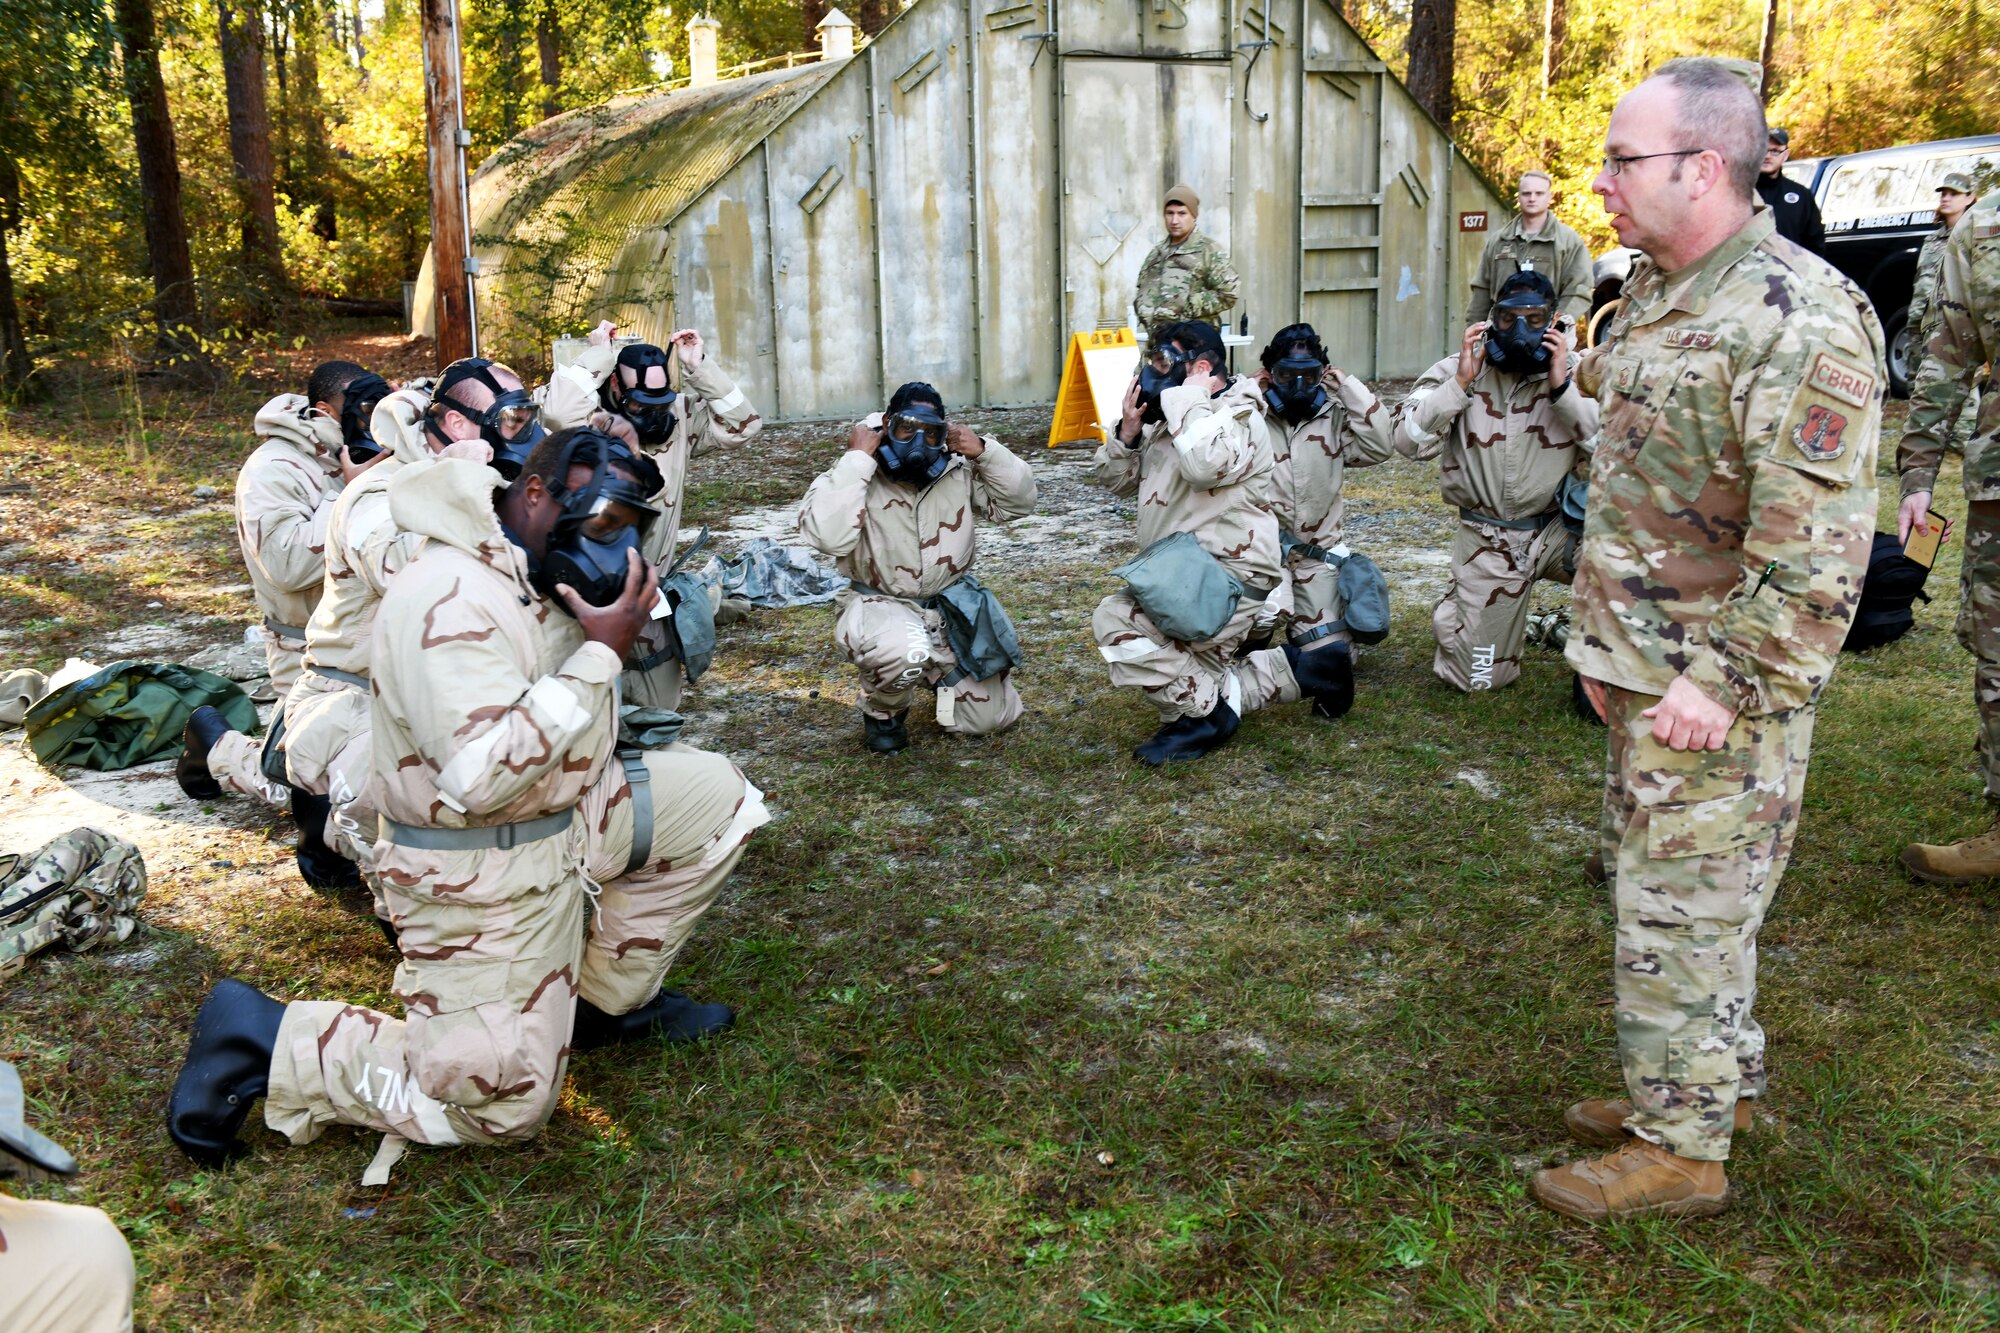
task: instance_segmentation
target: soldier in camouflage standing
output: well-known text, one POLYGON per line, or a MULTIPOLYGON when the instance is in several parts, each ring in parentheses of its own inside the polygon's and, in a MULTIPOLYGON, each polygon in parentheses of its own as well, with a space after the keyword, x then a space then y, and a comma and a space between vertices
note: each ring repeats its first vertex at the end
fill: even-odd
POLYGON ((660 475, 641 454, 590 427, 545 438, 504 493, 492 468, 454 457, 403 470, 388 486, 392 522, 427 541, 389 585, 374 622, 371 798, 381 814, 374 862, 403 956, 394 985, 405 1019, 338 1002, 278 1003, 237 980, 220 981, 203 1006, 169 1105, 169 1133, 187 1155, 212 1166, 241 1150, 234 1140, 253 1100, 268 1093, 266 1124, 302 1144, 336 1122, 381 1130, 386 1142, 367 1179, 381 1184, 405 1144, 510 1143, 534 1137, 553 1111, 569 1052, 639 1039, 691 1040, 730 1026, 732 1011, 659 989, 670 965, 766 814, 760 794, 725 757, 678 745, 613 757, 619 667, 659 597, 653 572, 637 554, 660 475))
POLYGON ((1607 131, 1605 163, 1594 183, 1622 243, 1642 251, 1609 335, 1579 366, 1579 387, 1598 396, 1602 416, 1567 654, 1610 729, 1601 840, 1614 879, 1616 1028, 1629 1100, 1587 1100, 1569 1108, 1565 1123, 1578 1140, 1615 1151, 1537 1174, 1532 1190, 1551 1209, 1588 1219, 1720 1212, 1727 1194, 1724 1161, 1765 1082, 1763 1034, 1754 1019, 1756 935, 1787 864, 1798 822, 1815 712, 1852 618, 1873 538, 1877 439, 1886 374, 1883 335, 1866 296, 1817 257, 1774 235, 1772 215, 1752 194, 1766 138, 1760 98, 1720 60, 1671 60, 1618 104, 1607 131))
MULTIPOLYGON (((2000 353, 2000 204, 1997 196, 1979 202, 1956 227, 1939 266, 1936 334, 1928 346, 1897 457, 1903 492, 1897 527, 1904 540, 1929 508, 1946 440, 1981 367, 1991 369, 2000 353)), ((1963 482, 1968 504, 1957 629, 1960 642, 1975 658, 1974 692, 1980 719, 1980 752, 1986 800, 2000 806, 2000 392, 1984 394, 1974 429, 1965 451, 1963 482)), ((1916 876, 1932 883, 1972 883, 2000 877, 2000 821, 1985 833, 1948 846, 1913 844, 1902 853, 1902 863, 1916 876)))
POLYGON ((1217 242, 1196 230, 1200 201, 1191 186, 1176 185, 1165 195, 1164 220, 1167 237, 1150 251, 1141 265, 1134 305, 1136 316, 1150 339, 1167 326, 1180 321, 1200 321, 1220 326, 1224 315, 1236 305, 1239 280, 1226 252, 1217 242))
MULTIPOLYGON (((1956 223, 1978 199, 1972 177, 1962 172, 1947 173, 1937 188, 1937 228, 1925 239, 1919 253, 1916 279, 1906 317, 1909 381, 1914 385, 1925 361, 1926 349, 1938 329, 1937 282, 1944 251, 1956 223)), ((1972 392, 1975 419, 1978 389, 1972 392)), ((1947 439, 1947 448, 1958 448, 1957 442, 1947 439)), ((1950 434, 1958 434, 1956 424, 1950 434)))
POLYGON ((1521 176, 1516 193, 1520 213, 1492 234, 1485 244, 1470 290, 1465 323, 1484 321, 1505 280, 1517 272, 1530 271, 1541 273, 1554 289, 1561 314, 1578 323, 1590 314, 1594 265, 1589 248, 1577 232, 1552 215, 1552 179, 1541 171, 1531 171, 1521 176))

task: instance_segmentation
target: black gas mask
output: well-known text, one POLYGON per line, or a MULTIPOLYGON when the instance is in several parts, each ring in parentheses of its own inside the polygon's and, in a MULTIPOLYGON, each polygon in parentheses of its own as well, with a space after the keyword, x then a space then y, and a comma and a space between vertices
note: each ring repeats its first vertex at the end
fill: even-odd
POLYGON ((876 451, 878 464, 899 480, 918 487, 927 486, 942 476, 949 466, 950 456, 945 447, 947 424, 941 409, 928 402, 916 400, 885 416, 881 442, 876 451))
POLYGON ((1187 375, 1188 356, 1179 348, 1170 343, 1150 349, 1139 370, 1139 385, 1143 402, 1142 421, 1149 424, 1165 420, 1159 400, 1164 392, 1184 383, 1187 375))
POLYGON ((366 462, 382 452, 384 448, 372 436, 372 415, 380 401, 392 391, 387 382, 374 373, 365 373, 349 383, 345 390, 340 421, 343 440, 350 461, 356 465, 366 462))
POLYGON ((433 396, 433 412, 426 428, 442 442, 450 443, 440 426, 437 407, 456 411, 480 425, 482 438, 493 451, 492 467, 510 481, 518 476, 529 455, 547 433, 540 421, 539 409, 525 389, 504 390, 490 370, 497 363, 481 358, 467 358, 448 367, 433 396), (482 411, 471 407, 452 395, 453 387, 468 380, 478 380, 495 395, 492 405, 482 411))
POLYGON ((1309 354, 1286 355, 1269 368, 1270 384, 1263 395, 1266 404, 1272 412, 1295 426, 1310 420, 1324 410, 1328 402, 1328 394, 1321 380, 1327 366, 1309 354))
POLYGON ((1486 339, 1488 365, 1518 375, 1546 374, 1551 354, 1542 340, 1554 317, 1554 290, 1539 273, 1520 272, 1505 280, 1490 311, 1486 339))
POLYGON ((673 406, 678 395, 664 384, 659 388, 644 387, 649 371, 655 367, 661 368, 664 382, 668 358, 662 348, 649 344, 633 344, 621 349, 611 373, 599 388, 600 404, 608 411, 625 417, 633 426, 642 446, 651 449, 662 447, 671 439, 677 422, 673 406), (629 370, 633 381, 628 385, 624 374, 629 370))
POLYGON ((628 578, 628 552, 640 552, 642 538, 660 512, 649 500, 664 485, 658 467, 623 442, 597 429, 578 427, 555 469, 548 493, 561 507, 561 514, 549 534, 543 556, 531 562, 530 581, 542 595, 568 610, 568 604, 554 592, 558 585, 567 585, 590 605, 601 607, 618 600, 628 578), (592 479, 579 490, 569 491, 565 479, 576 466, 592 466, 592 479), (632 523, 613 510, 616 504, 638 516, 632 523), (614 463, 637 479, 632 481, 611 471, 614 463))

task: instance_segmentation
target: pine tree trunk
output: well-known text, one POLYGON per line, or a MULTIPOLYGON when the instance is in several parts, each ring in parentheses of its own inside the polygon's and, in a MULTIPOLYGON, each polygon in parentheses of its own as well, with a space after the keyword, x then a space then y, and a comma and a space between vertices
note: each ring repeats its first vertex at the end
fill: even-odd
POLYGON ((1456 0, 1414 0, 1406 49, 1408 57, 1408 89, 1417 102, 1448 132, 1451 128, 1455 105, 1453 88, 1456 12, 1456 0))
MULTIPOLYGON (((26 383, 32 368, 14 290, 7 236, 20 223, 20 184, 18 172, 11 157, 0 153, 0 377, 9 388, 17 390, 26 383)), ((8 97, 8 91, 0 88, 0 103, 8 97)))
POLYGON ((1772 88, 1773 62, 1777 21, 1777 0, 1765 0, 1765 17, 1760 57, 1762 70, 1761 85, 1761 97, 1768 106, 1772 88))
POLYGON ((154 307, 164 349, 170 350, 198 325, 198 308, 182 200, 182 185, 170 112, 158 61, 157 28, 151 0, 115 0, 115 22, 123 56, 124 77, 130 106, 150 269, 155 293, 154 307))
POLYGON ((561 36, 560 17, 556 10, 555 0, 541 0, 537 15, 536 31, 540 79, 543 89, 540 111, 543 120, 555 115, 560 111, 561 59, 561 36))
POLYGON ((266 280, 282 283, 282 265, 277 230, 271 147, 271 131, 266 92, 263 33, 257 12, 242 8, 243 0, 225 0, 218 6, 218 27, 228 109, 230 146, 242 216, 241 243, 243 262, 253 273, 266 280))
MULTIPOLYGON (((328 139, 324 98, 320 87, 317 54, 321 34, 319 24, 310 20, 294 28, 302 143, 300 191, 302 200, 315 206, 314 232, 329 241, 338 239, 337 217, 329 175, 333 160, 328 139)), ((311 16, 318 7, 319 0, 304 0, 306 16, 311 16)))
POLYGON ((1546 0, 1545 17, 1545 42, 1542 81, 1544 93, 1552 88, 1560 76, 1564 44, 1566 36, 1567 0, 1546 0))

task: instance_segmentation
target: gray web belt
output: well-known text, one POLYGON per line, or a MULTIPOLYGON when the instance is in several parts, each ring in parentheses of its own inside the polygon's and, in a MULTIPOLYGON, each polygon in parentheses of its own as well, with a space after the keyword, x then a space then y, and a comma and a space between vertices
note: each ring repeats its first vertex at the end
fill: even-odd
POLYGON ((531 820, 493 826, 450 828, 407 825, 379 815, 378 837, 395 845, 424 850, 456 851, 471 850, 503 850, 561 834, 572 824, 574 807, 531 820))
POLYGON ((335 682, 367 690, 371 687, 368 676, 318 665, 311 665, 306 668, 308 672, 335 682))
POLYGON ((265 628, 278 637, 301 642, 305 641, 306 635, 304 628, 282 624, 270 616, 265 616, 262 621, 265 628))

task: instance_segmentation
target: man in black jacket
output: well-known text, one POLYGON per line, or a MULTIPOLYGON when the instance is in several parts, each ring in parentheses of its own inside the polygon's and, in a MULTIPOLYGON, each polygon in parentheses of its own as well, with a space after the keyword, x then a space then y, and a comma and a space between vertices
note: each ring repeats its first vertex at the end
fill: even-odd
POLYGON ((1772 209, 1777 233, 1817 255, 1824 254, 1824 225, 1811 189, 1783 175, 1782 169, 1789 157, 1789 134, 1785 128, 1769 127, 1768 143, 1756 189, 1763 202, 1772 209))

